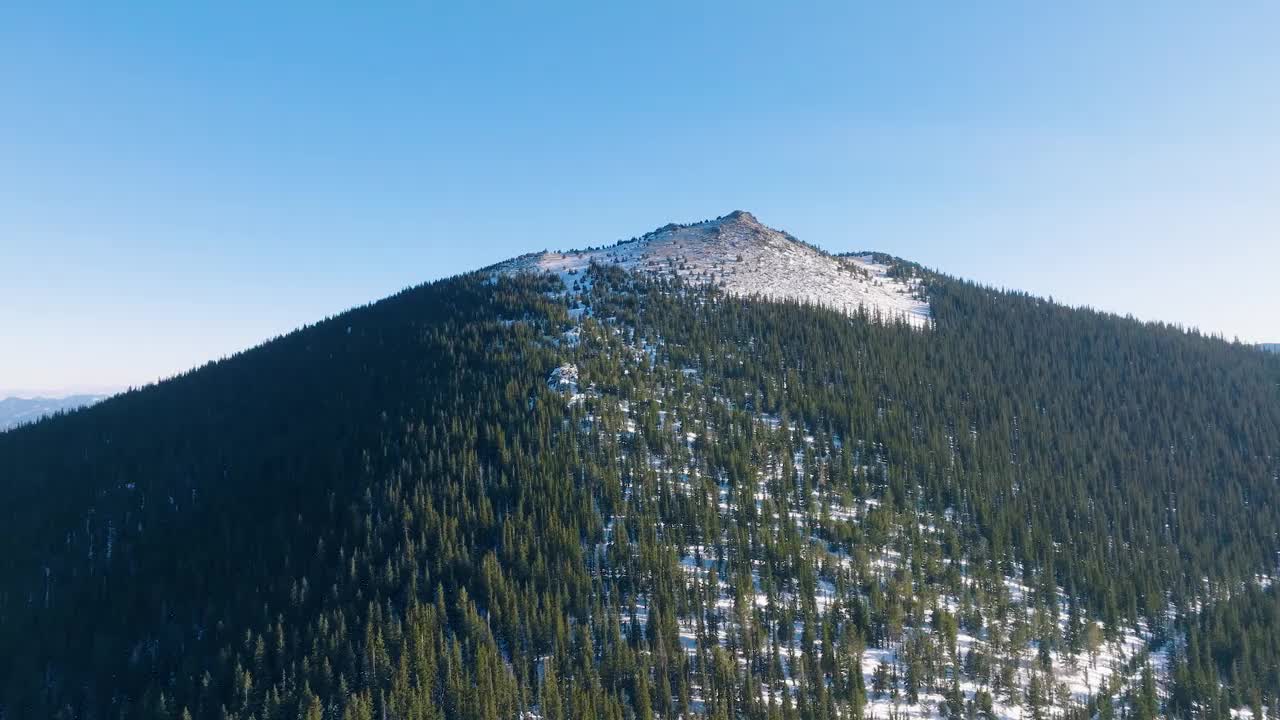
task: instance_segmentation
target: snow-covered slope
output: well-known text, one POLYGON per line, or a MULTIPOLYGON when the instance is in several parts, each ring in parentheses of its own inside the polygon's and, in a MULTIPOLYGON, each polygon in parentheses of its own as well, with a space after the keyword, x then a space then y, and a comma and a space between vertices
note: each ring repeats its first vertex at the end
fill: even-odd
POLYGON ((502 272, 540 271, 558 274, 571 285, 573 276, 595 263, 616 265, 645 273, 678 275, 688 282, 716 284, 731 294, 814 303, 853 314, 861 307, 886 319, 900 319, 919 328, 929 324, 929 304, 912 284, 888 277, 890 267, 867 256, 834 256, 801 242, 790 235, 764 226, 748 212, 736 211, 716 219, 688 225, 668 225, 638 238, 601 249, 531 254, 500 264, 496 269, 502 272))

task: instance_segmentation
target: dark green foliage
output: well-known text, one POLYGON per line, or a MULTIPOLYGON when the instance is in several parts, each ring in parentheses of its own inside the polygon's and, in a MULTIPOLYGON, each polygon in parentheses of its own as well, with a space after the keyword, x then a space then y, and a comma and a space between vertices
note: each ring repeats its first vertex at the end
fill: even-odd
MULTIPOLYGON (((704 710, 708 716, 833 718, 856 714, 877 691, 943 695, 949 717, 961 712, 958 677, 991 677, 997 695, 1000 656, 959 657, 955 638, 962 627, 1006 655, 1032 641, 1088 648, 1095 618, 1111 633, 1141 618, 1159 625, 1170 602, 1185 611, 1214 586, 1237 584, 1274 569, 1280 513, 1280 358, 1238 345, 929 276, 936 328, 923 332, 806 307, 742 300, 597 269, 580 346, 560 341, 572 321, 555 279, 462 277, 406 291, 161 384, 0 436, 0 718, 500 718, 535 709, 546 718, 644 718, 704 710), (1070 588, 1073 634, 1059 639, 1055 623, 1009 623, 1006 575, 1029 587, 1027 607, 1050 618, 1060 611, 1056 588, 1070 588), (569 402, 545 384, 551 369, 571 360, 581 369, 585 399, 569 402), (901 648, 894 666, 862 667, 865 646, 901 648), (831 517, 836 503, 879 502, 854 521, 831 517), (905 560, 892 571, 875 570, 867 560, 890 548, 905 560), (706 575, 689 575, 678 561, 701 545, 706 575), (819 581, 834 586, 834 609, 815 605, 819 581), (964 600, 954 615, 933 602, 943 594, 964 600), (685 484, 654 465, 692 469, 685 484), (785 664, 797 691, 780 693, 785 664), (777 431, 760 430, 763 417, 777 418, 777 431)), ((1273 592, 1224 603, 1195 621, 1187 693, 1273 693, 1280 626, 1273 592)), ((1045 667, 1026 700, 1033 715, 1050 700, 1045 667)), ((1132 690, 1137 712, 1157 712, 1143 682, 1132 690)), ((969 706, 981 715, 991 704, 985 689, 969 706)))
POLYGON ((1179 717, 1198 717, 1198 711, 1205 707, 1260 708, 1264 705, 1280 713, 1280 595, 1274 585, 1267 590, 1251 585, 1226 600, 1211 604, 1206 610, 1190 618, 1186 624, 1186 642, 1172 660, 1169 714, 1179 717), (1218 688, 1223 679, 1230 681, 1226 687, 1218 688))

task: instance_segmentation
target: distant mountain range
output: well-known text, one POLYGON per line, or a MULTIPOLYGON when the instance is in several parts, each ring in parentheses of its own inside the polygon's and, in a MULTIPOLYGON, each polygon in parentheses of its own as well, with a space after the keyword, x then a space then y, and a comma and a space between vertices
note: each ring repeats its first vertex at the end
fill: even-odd
POLYGON ((22 424, 35 421, 43 417, 62 411, 68 411, 94 404, 105 397, 101 395, 79 394, 59 398, 41 397, 26 398, 18 397, 7 397, 0 400, 0 432, 4 431, 22 424))

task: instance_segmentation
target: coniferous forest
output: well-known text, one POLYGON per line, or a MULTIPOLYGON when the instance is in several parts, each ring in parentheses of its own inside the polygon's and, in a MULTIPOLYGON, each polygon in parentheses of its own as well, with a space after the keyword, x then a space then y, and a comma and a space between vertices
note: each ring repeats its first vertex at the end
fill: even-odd
POLYGON ((875 317, 739 297, 601 266, 570 278, 474 273, 406 290, 177 377, 0 436, 0 718, 237 720, 777 718, 940 717, 1184 718, 1280 717, 1280 598, 1273 583, 1280 552, 1280 355, 1184 331, 982 287, 898 263, 929 295, 934 321, 925 331, 875 317))

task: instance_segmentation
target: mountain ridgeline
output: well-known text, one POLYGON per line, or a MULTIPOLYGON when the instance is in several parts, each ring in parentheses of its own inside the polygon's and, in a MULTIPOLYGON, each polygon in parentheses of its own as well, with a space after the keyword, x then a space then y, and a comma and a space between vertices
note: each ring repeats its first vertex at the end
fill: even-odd
POLYGON ((1280 546, 1280 357, 1176 328, 1063 306, 950 278, 884 255, 833 258, 809 246, 750 246, 760 230, 696 225, 665 228, 663 257, 629 248, 547 268, 530 259, 413 288, 168 380, 0 436, 0 718, 116 719, 631 718, 1073 717, 1230 717, 1233 710, 1280 714, 1280 600, 1272 583, 1280 546), (788 266, 806 271, 826 257, 830 287, 866 302, 852 308, 789 293, 788 266), (703 238, 734 248, 713 258, 683 256, 703 238), (743 279, 767 264, 782 292, 743 279))
POLYGON ((61 397, 10 397, 0 398, 0 432, 22 424, 35 422, 42 418, 59 413, 68 412, 91 405, 101 400, 103 396, 99 395, 80 394, 61 397))

